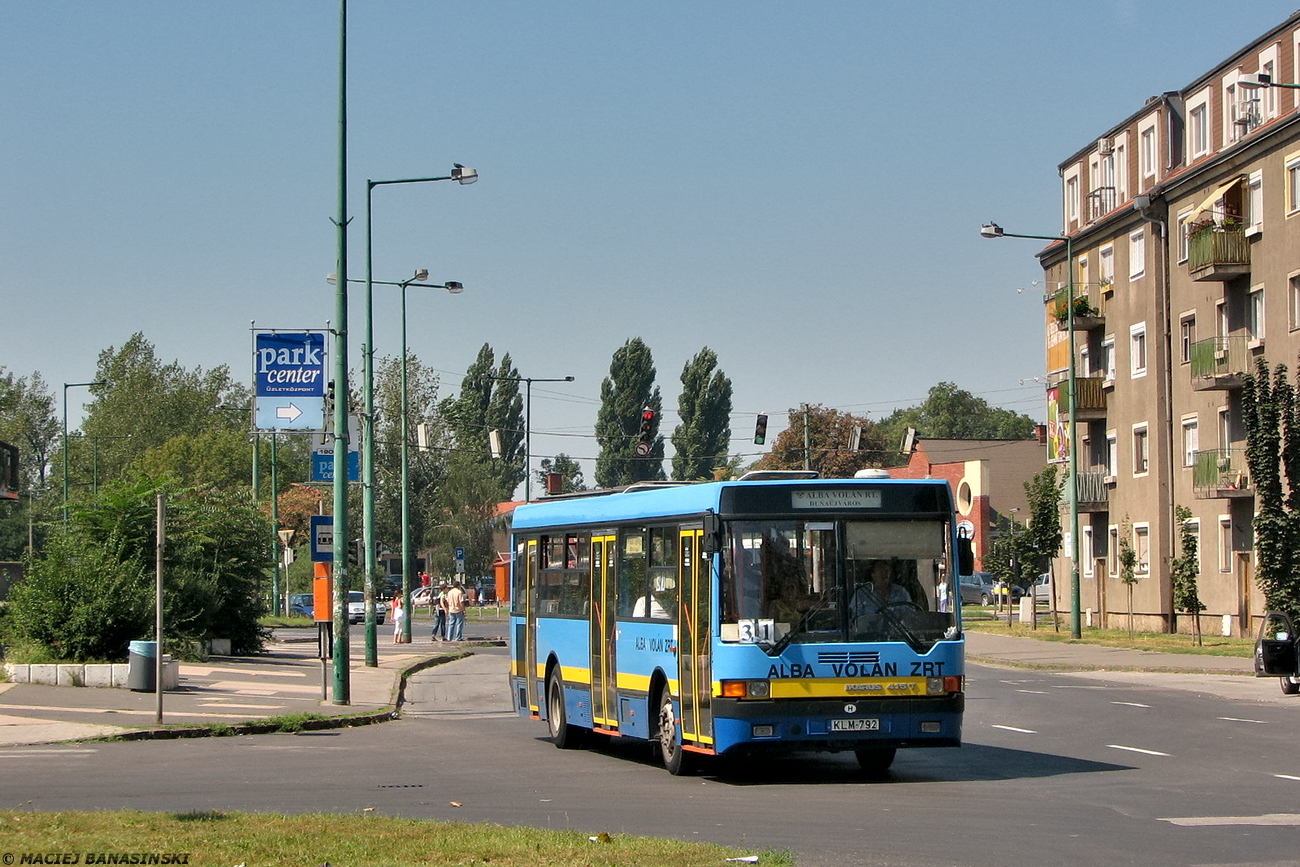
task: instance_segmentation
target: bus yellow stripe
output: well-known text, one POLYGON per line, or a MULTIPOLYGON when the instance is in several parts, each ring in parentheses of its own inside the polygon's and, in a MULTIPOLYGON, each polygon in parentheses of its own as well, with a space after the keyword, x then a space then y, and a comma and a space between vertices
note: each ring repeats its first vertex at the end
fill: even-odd
POLYGON ((832 679, 810 678, 774 679, 769 681, 771 698, 855 698, 878 697, 910 697, 927 695, 927 678, 844 678, 832 679))

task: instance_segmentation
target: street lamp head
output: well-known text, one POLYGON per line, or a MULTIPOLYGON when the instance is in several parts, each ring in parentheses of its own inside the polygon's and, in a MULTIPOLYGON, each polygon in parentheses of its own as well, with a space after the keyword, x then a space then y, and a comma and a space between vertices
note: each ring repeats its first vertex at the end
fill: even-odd
POLYGON ((1237 83, 1240 87, 1249 89, 1264 88, 1272 86, 1272 78, 1271 74, 1259 72, 1240 76, 1237 83))
POLYGON ((575 377, 571 375, 563 377, 563 381, 568 382, 573 382, 575 379, 575 377))
POLYGON ((1004 230, 998 224, 990 222, 989 224, 982 226, 980 232, 983 238, 996 238, 1004 236, 1004 230))
POLYGON ((329 273, 326 277, 326 282, 330 285, 335 285, 337 281, 336 273, 329 273))
POLYGON ((414 279, 417 281, 424 281, 428 279, 428 270, 424 268, 419 268, 414 273, 414 279))
POLYGON ((451 178, 463 185, 474 184, 478 178, 478 174, 476 170, 459 164, 453 164, 454 167, 451 173, 451 178))
POLYGON ((443 285, 450 294, 459 294, 463 292, 463 283, 452 281, 448 281, 443 285))

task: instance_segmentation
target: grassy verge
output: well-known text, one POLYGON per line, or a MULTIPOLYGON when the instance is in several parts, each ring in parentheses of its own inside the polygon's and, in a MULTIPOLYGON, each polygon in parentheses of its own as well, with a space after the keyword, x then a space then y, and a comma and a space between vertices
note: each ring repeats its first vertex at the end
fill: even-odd
POLYGON ((164 814, 133 812, 74 812, 44 813, 0 811, 0 847, 7 863, 19 863, 24 853, 76 853, 81 864, 110 863, 105 856, 135 853, 189 856, 162 862, 216 867, 242 863, 263 867, 297 867, 327 863, 338 865, 490 865, 497 867, 602 867, 606 865, 672 864, 684 867, 722 867, 728 858, 758 854, 760 864, 784 866, 796 863, 790 852, 741 852, 720 846, 599 832, 561 831, 390 818, 373 815, 308 815, 292 816, 207 812, 164 814))
POLYGON ((1008 623, 1005 616, 998 618, 993 608, 965 606, 963 610, 963 626, 969 631, 1034 638, 1040 640, 1103 646, 1181 654, 1251 658, 1253 654, 1253 639, 1203 634, 1201 647, 1196 645, 1193 636, 1185 634, 1135 632, 1131 638, 1127 630, 1083 628, 1080 639, 1071 639, 1068 614, 1057 613, 1055 628, 1050 612, 1039 611, 1037 628, 1019 623, 1018 618, 1011 618, 1016 622, 1008 623))

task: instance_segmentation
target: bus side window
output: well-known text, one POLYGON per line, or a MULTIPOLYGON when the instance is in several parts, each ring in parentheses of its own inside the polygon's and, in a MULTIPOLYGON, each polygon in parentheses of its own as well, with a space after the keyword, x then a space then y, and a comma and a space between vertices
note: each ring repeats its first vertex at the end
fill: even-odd
POLYGON ((632 617, 636 601, 645 595, 647 583, 646 529, 625 529, 621 535, 621 542, 618 581, 617 615, 621 617, 632 617))

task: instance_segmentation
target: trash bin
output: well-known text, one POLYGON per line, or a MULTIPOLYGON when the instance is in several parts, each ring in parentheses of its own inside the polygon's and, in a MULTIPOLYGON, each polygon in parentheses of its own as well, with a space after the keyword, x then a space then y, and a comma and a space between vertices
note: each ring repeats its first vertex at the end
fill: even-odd
POLYGON ((129 663, 127 683, 127 688, 134 691, 151 692, 156 692, 156 674, 157 642, 151 641, 130 641, 128 651, 129 663))

